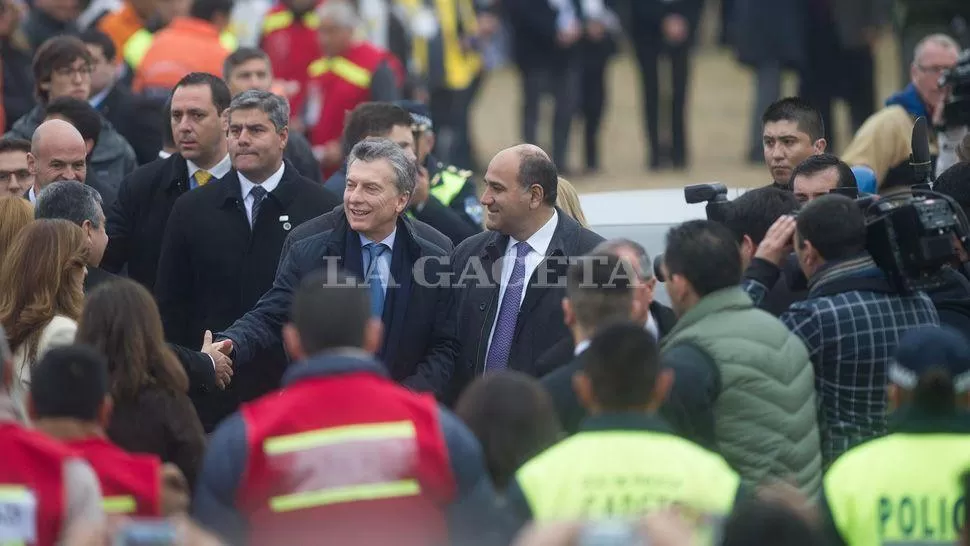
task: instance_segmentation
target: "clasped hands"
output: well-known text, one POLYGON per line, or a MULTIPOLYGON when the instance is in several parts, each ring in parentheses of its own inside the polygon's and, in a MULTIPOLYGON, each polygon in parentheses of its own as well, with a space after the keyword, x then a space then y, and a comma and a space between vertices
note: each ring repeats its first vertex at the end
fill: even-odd
POLYGON ((205 353, 213 359, 216 385, 221 389, 225 389, 229 384, 233 375, 233 362, 230 357, 233 349, 232 341, 227 339, 219 341, 214 343, 212 332, 206 329, 204 336, 201 352, 205 353))

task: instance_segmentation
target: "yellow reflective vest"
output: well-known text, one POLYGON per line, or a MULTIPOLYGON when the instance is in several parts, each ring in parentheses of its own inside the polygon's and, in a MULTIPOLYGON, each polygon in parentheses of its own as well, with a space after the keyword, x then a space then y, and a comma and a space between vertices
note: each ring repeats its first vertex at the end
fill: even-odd
MULTIPOLYGON (((473 0, 396 0, 412 18, 428 2, 436 15, 439 26, 439 37, 442 47, 444 82, 446 88, 454 90, 467 89, 482 70, 482 60, 478 52, 466 49, 462 43, 463 36, 459 34, 459 17, 465 26, 464 31, 472 36, 478 32, 477 19, 473 0)), ((429 40, 415 35, 412 39, 412 56, 410 70, 419 75, 427 74, 430 61, 429 40)))
MULTIPOLYGON (((134 70, 138 68, 147 53, 150 49, 154 39, 154 34, 146 29, 142 28, 134 33, 125 43, 122 54, 127 64, 134 70)), ((238 46, 238 42, 234 34, 227 30, 221 33, 220 38, 220 42, 226 50, 231 52, 236 50, 238 46)))

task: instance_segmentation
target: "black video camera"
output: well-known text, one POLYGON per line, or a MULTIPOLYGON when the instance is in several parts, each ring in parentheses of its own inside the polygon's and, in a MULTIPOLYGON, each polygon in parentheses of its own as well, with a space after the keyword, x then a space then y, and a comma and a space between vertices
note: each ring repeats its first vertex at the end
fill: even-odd
POLYGON ((711 184, 701 184, 689 185, 684 188, 684 194, 686 203, 691 204, 706 202, 706 212, 708 220, 723 222, 725 218, 725 208, 729 203, 727 196, 727 189, 725 185, 720 183, 715 183, 711 184))
POLYGON ((947 128, 956 127, 970 126, 970 48, 961 53, 955 66, 942 74, 938 83, 939 87, 951 86, 951 93, 944 107, 943 116, 947 128))

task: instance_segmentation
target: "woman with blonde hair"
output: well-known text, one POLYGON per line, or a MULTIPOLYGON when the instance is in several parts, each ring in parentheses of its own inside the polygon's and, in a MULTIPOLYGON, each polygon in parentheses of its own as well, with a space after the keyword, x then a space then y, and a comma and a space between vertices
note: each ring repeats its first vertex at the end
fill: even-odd
POLYGON ((26 388, 30 382, 30 371, 35 362, 50 348, 73 343, 83 303, 83 282, 85 277, 88 248, 83 230, 68 220, 38 220, 29 224, 15 237, 0 266, 0 322, 6 331, 20 380, 26 388))
POLYGON ((0 257, 4 256, 12 244, 15 238, 34 218, 33 208, 29 201, 20 196, 9 195, 9 196, 0 197, 0 257))
POLYGON ((142 285, 127 279, 117 279, 101 285, 88 294, 78 327, 77 341, 94 347, 106 357, 114 409, 107 433, 113 442, 127 451, 156 454, 165 462, 176 464, 192 485, 199 468, 205 445, 204 431, 192 403, 187 395, 189 381, 185 371, 171 349, 166 345, 159 311, 151 294, 142 285))
POLYGON ((589 228, 589 225, 581 207, 579 196, 574 186, 565 178, 559 177, 558 182, 556 205, 558 208, 581 224, 585 228, 589 228))

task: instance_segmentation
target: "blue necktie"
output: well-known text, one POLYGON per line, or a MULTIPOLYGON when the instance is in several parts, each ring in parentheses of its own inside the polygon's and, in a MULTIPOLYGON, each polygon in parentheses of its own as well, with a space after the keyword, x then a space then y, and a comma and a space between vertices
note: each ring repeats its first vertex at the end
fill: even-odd
POLYGON ((254 226, 262 203, 268 193, 262 186, 256 185, 251 189, 250 194, 253 199, 251 219, 251 226, 254 226))
POLYGON ((525 259, 531 249, 528 243, 519 241, 516 245, 516 255, 514 265, 502 299, 497 321, 494 330, 486 359, 486 371, 494 371, 506 369, 516 326, 525 279, 525 259))
POLYGON ((380 257, 388 247, 383 244, 368 243, 363 247, 369 252, 369 263, 365 277, 369 286, 371 301, 372 316, 379 318, 382 316, 385 296, 384 288, 381 279, 379 264, 380 257))

